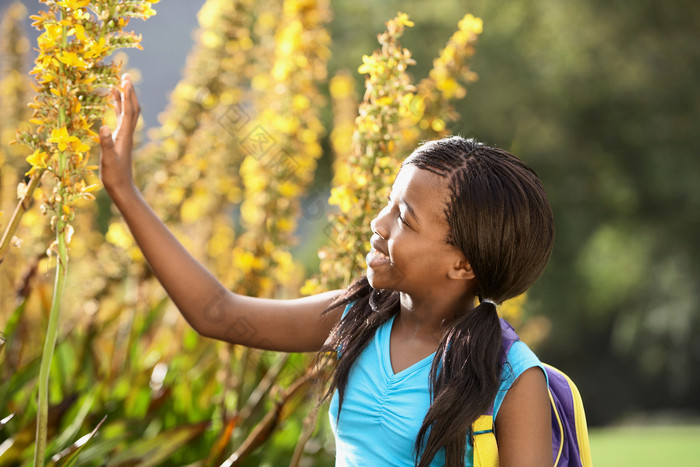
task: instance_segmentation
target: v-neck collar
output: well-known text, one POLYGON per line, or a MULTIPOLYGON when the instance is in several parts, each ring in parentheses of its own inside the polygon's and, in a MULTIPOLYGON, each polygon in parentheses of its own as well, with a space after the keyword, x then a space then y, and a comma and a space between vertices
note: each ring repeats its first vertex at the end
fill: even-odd
POLYGON ((390 341, 391 333, 396 315, 395 313, 380 329, 378 342, 378 350, 385 374, 390 380, 396 380, 404 378, 418 371, 431 364, 436 352, 434 352, 404 369, 398 372, 394 372, 391 360, 391 348, 390 341))

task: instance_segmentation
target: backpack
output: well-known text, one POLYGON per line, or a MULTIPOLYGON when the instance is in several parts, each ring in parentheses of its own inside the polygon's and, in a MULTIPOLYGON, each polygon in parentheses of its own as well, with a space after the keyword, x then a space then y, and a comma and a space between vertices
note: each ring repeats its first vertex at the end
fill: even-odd
MULTIPOLYGON (((583 404, 579 391, 571 379, 559 370, 549 365, 544 364, 548 379, 548 388, 551 405, 552 423, 552 443, 554 467, 592 467, 587 427, 583 404)), ((472 429, 473 439, 474 467, 497 467, 499 463, 495 434, 493 428, 493 408, 489 413, 482 416, 474 422, 472 429)), ((503 360, 511 347, 519 338, 510 324, 501 318, 501 326, 503 341, 503 360)))

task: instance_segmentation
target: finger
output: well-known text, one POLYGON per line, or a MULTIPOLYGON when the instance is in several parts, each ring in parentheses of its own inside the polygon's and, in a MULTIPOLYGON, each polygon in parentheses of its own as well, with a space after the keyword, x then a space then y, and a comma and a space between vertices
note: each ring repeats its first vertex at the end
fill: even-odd
POLYGON ((132 124, 133 118, 133 109, 131 95, 133 93, 133 89, 129 74, 123 74, 121 83, 122 91, 122 96, 123 116, 128 120, 129 124, 132 124))
POLYGON ((112 97, 114 101, 116 114, 118 116, 121 114, 122 110, 122 102, 121 93, 118 88, 114 87, 113 87, 111 91, 112 97))
MULTIPOLYGON (((116 128, 114 133, 116 138, 118 138, 122 131, 122 127, 124 120, 124 113, 120 111, 119 114, 117 115, 117 119, 116 128)), ((121 111, 121 103, 120 105, 120 109, 121 111)))
POLYGON ((129 77, 129 95, 128 95, 130 102, 132 110, 137 120, 140 111, 140 107, 136 93, 133 83, 129 77))
POLYGON ((132 130, 136 127, 140 111, 140 108, 134 87, 130 77, 131 76, 124 74, 124 98, 126 110, 124 114, 128 114, 130 126, 132 130))
POLYGON ((128 74, 123 74, 119 87, 119 88, 115 90, 116 94, 117 108, 117 124, 115 132, 116 138, 119 139, 122 133, 122 129, 126 123, 126 128, 131 128, 131 113, 129 107, 129 101, 126 96, 127 92, 127 83, 131 81, 128 74))
POLYGON ((123 91, 120 86, 116 86, 112 88, 112 94, 114 99, 116 112, 117 122, 115 133, 119 134, 122 123, 124 106, 123 103, 123 91))
POLYGON ((114 156, 114 140, 113 140, 110 128, 106 125, 103 125, 100 129, 99 133, 100 141, 100 145, 102 153, 102 158, 114 156))

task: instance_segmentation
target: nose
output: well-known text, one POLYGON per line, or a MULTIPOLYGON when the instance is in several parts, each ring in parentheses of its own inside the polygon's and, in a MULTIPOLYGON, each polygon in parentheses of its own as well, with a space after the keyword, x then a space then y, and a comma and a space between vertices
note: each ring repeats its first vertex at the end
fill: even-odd
POLYGON ((370 227, 372 232, 380 237, 380 238, 385 239, 389 237, 389 232, 383 222, 386 216, 386 207, 370 222, 370 227))

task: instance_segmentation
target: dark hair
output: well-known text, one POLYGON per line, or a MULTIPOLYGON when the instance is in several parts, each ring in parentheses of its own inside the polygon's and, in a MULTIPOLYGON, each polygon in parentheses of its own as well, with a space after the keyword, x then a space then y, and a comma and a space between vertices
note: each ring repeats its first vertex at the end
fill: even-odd
MULTIPOLYGON (((481 304, 460 314, 446 324, 430 372, 431 403, 417 436, 414 453, 418 467, 427 466, 442 447, 446 449, 446 466, 464 466, 467 436, 471 436, 471 424, 491 407, 498 390, 501 367, 501 332, 496 307, 485 299, 500 303, 526 291, 541 274, 549 258, 554 238, 553 215, 542 184, 532 170, 509 152, 459 137, 451 137, 422 144, 401 165, 412 165, 445 178, 451 192, 445 211, 449 232, 446 242, 460 249, 468 260, 476 277, 476 294, 481 304)), ((341 349, 324 400, 337 389, 339 393, 339 417, 350 369, 379 326, 399 311, 399 294, 393 291, 373 289, 364 275, 352 284, 331 308, 352 304, 350 310, 332 331, 322 353, 341 349)))

